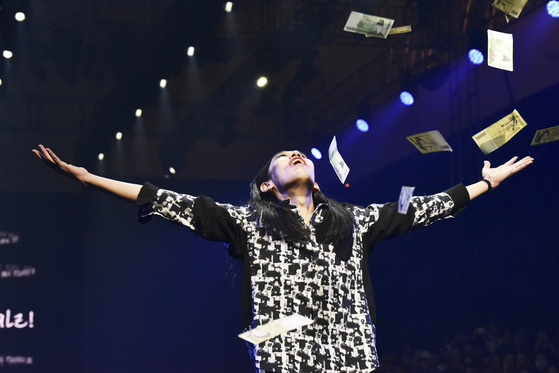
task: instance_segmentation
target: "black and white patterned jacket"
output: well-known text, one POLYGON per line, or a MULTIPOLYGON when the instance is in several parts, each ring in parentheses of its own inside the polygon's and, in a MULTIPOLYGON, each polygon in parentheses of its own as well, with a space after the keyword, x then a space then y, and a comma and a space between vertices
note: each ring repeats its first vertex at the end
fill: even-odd
MULTIPOLYGON (((336 254, 333 244, 318 243, 314 234, 316 226, 322 221, 327 204, 317 205, 309 224, 311 239, 307 241, 289 242, 273 237, 260 224, 255 211, 251 207, 217 203, 205 196, 196 197, 160 189, 146 182, 137 200, 142 220, 156 215, 188 227, 203 238, 229 243, 229 254, 243 261, 243 301, 245 326, 252 328, 278 318, 297 313, 315 320, 313 324, 280 335, 255 346, 249 346, 257 372, 269 371, 285 373, 304 372, 370 372, 379 366, 375 342, 375 314, 372 287, 368 270, 368 257, 375 245, 380 241, 451 216, 468 204, 470 196, 462 183, 440 194, 413 197, 407 214, 399 214, 397 203, 374 204, 364 207, 349 205, 357 223, 354 229, 352 246, 347 259, 336 254)), ((294 213, 299 213, 296 207, 292 206, 294 213)))

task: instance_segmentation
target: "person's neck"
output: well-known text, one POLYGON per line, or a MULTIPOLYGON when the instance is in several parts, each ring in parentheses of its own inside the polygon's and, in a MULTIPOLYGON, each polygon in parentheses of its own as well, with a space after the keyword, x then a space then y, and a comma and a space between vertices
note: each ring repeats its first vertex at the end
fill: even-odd
POLYGON ((308 225, 313 214, 315 209, 312 193, 312 191, 305 187, 306 188, 291 188, 287 190, 282 193, 277 193, 277 198, 282 201, 289 199, 290 204, 297 206, 306 224, 308 225))

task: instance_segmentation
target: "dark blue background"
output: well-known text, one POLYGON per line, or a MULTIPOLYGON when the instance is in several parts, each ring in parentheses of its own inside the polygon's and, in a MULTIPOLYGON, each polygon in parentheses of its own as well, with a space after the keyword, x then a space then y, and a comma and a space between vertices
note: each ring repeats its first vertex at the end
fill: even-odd
MULTIPOLYGON (((38 272, 33 278, 3 280, 0 306, 35 310, 35 328, 21 331, 1 330, 0 340, 6 353, 34 354, 36 371, 134 372, 223 372, 248 372, 250 367, 244 344, 236 335, 241 331, 239 266, 227 256, 223 244, 203 241, 185 229, 156 218, 144 225, 137 222, 136 208, 114 197, 91 189, 78 195, 3 194, 0 224, 5 231, 17 232, 21 238, 19 244, 0 247, 3 264, 8 259, 34 265, 38 272)), ((532 154, 536 160, 531 167, 507 181, 492 193, 476 200, 456 218, 379 244, 370 261, 378 311, 378 342, 380 353, 399 349, 405 343, 424 348, 436 347, 456 334, 469 332, 478 326, 494 323, 510 330, 556 328, 559 306, 556 244, 559 168, 556 158, 559 142, 528 148, 530 135, 521 133, 504 148, 486 157, 497 164, 516 154, 532 154)), ((409 156, 344 188, 336 183, 325 161, 317 161, 317 172, 329 172, 322 186, 325 193, 338 199, 363 204, 397 199, 401 185, 415 185, 417 194, 434 193, 451 186, 459 168, 465 183, 478 181, 484 156, 472 145, 466 161, 458 152, 409 156)), ((224 202, 240 203, 248 198, 248 182, 175 181, 152 180, 161 186, 194 194, 204 193, 224 202)))

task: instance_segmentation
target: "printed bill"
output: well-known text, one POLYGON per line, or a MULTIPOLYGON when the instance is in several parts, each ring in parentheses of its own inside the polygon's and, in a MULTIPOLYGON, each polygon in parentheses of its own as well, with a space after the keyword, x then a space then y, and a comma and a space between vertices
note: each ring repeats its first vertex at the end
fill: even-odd
POLYGON ((526 4, 528 0, 495 0, 492 6, 497 9, 504 12, 507 19, 507 23, 510 19, 510 17, 518 18, 522 10, 526 4))
POLYGON ((337 175, 341 182, 344 183, 350 170, 349 168, 343 159, 337 148, 337 143, 335 135, 329 147, 329 160, 337 175))
POLYGON ((398 209, 398 213, 402 214, 406 214, 408 210, 411 199, 412 198, 415 187, 403 186, 402 187, 399 198, 398 209))
MULTIPOLYGON (((412 29, 410 25, 406 25, 408 26, 392 27, 390 30, 388 34, 389 35, 393 35, 397 34, 408 33, 412 31, 412 29)), ((370 35, 364 35, 367 37, 373 37, 370 35)))
POLYGON ((444 138, 439 131, 435 130, 436 131, 432 131, 421 133, 406 137, 406 139, 412 143, 422 154, 444 151, 452 151, 452 149, 444 138))
POLYGON ((551 127, 543 129, 537 130, 533 139, 530 145, 537 145, 551 142, 559 140, 559 125, 557 126, 551 127))
POLYGON ((510 71, 513 71, 513 34, 503 33, 491 30, 487 30, 488 34, 488 66, 510 71))
POLYGON ((241 338, 254 344, 258 344, 288 331, 311 324, 315 321, 298 314, 292 314, 292 315, 282 318, 274 320, 238 335, 241 338))
POLYGON ((405 26, 395 27, 391 28, 388 34, 390 35, 397 34, 408 33, 412 31, 412 29, 411 25, 407 25, 405 26))
POLYGON ((350 32, 364 34, 370 36, 382 38, 386 38, 390 31, 395 20, 392 19, 369 15, 363 13, 352 11, 343 29, 350 32))
POLYGON ((523 128, 528 125, 515 109, 513 112, 495 123, 476 134, 472 137, 473 139, 484 154, 488 154, 502 146, 518 133, 523 128))

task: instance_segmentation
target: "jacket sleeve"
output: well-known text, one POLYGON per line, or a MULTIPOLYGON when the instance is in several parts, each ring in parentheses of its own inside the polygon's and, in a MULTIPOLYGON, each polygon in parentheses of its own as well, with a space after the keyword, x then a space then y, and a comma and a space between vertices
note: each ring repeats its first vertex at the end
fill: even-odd
POLYGON ((146 223, 153 215, 158 216, 175 223, 189 228, 196 234, 203 238, 213 241, 221 241, 229 244, 229 253, 235 257, 241 256, 236 251, 241 243, 246 241, 246 233, 245 229, 246 215, 248 208, 216 203, 213 199, 205 196, 196 197, 186 194, 182 194, 167 190, 158 188, 151 184, 145 183, 140 192, 136 203, 139 207, 139 222, 146 223))
POLYGON ((365 246, 369 253, 371 252, 377 242, 394 237, 400 234, 409 232, 417 228, 427 226, 439 220, 456 216, 461 210, 467 206, 470 200, 467 190, 462 183, 451 188, 444 192, 427 196, 420 196, 412 197, 407 213, 403 214, 398 213, 398 202, 387 203, 383 205, 371 205, 367 208, 371 210, 371 219, 365 237, 365 246))

